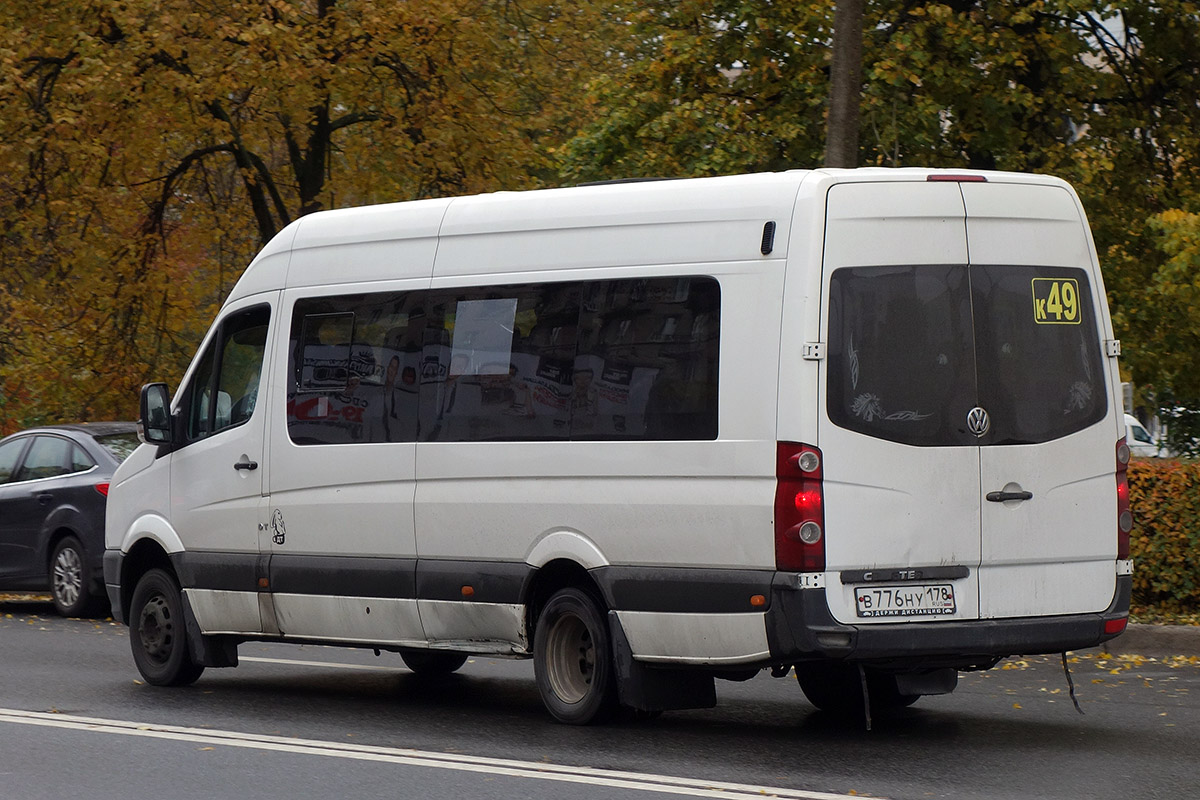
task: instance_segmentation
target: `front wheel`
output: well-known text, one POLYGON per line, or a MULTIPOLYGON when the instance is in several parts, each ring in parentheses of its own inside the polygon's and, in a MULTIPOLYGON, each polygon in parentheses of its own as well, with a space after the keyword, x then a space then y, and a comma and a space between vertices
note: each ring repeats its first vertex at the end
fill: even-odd
POLYGON ((181 594, 175 579, 166 571, 157 568, 149 571, 139 580, 133 593, 130 612, 130 638, 133 657, 139 671, 149 684, 161 686, 182 686, 196 682, 205 668, 193 662, 189 652, 181 594))
POLYGON ((534 638, 534 654, 536 683, 544 705, 555 719, 566 724, 583 725, 606 718, 616 708, 616 684, 612 648, 605 617, 597 601, 587 593, 577 588, 565 588, 552 595, 538 617, 534 638))

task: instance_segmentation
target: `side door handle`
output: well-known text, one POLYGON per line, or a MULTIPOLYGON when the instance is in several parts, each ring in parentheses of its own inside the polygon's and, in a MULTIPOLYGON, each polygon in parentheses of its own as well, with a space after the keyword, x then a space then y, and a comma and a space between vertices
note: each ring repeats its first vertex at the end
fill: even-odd
POLYGON ((258 466, 257 462, 250 460, 243 460, 234 464, 234 470, 255 470, 258 466))
POLYGON ((1033 499, 1033 493, 1026 491, 1018 491, 1014 492, 1006 491, 992 491, 985 496, 987 500, 993 502, 1003 502, 1012 500, 1021 501, 1033 499))
POLYGON ((37 500, 40 505, 49 505, 53 501, 54 497, 52 494, 43 492, 35 495, 37 500))

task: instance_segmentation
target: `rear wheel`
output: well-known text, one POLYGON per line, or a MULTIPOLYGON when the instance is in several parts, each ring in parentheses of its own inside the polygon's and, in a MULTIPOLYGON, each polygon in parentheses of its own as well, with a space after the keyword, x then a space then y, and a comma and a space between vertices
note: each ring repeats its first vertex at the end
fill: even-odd
POLYGON ((414 673, 424 676, 438 676, 453 673, 464 665, 468 657, 466 654, 423 650, 409 650, 401 652, 401 657, 407 667, 414 673))
POLYGON ((77 617, 87 615, 97 604, 96 599, 89 592, 88 581, 85 574, 85 553, 79 540, 73 536, 66 536, 56 545, 50 560, 50 573, 51 593, 57 612, 63 617, 77 617))
MULTIPOLYGON (((862 678, 857 664, 829 661, 816 662, 804 662, 794 665, 798 682, 807 699, 819 709, 833 714, 844 715, 860 715, 864 712, 862 678)), ((869 668, 864 668, 870 704, 873 711, 895 710, 912 705, 921 695, 900 693, 894 675, 869 668)))
POLYGON ((178 584, 168 572, 157 568, 149 571, 139 579, 133 594, 130 612, 130 636, 132 652, 136 667, 149 684, 162 686, 182 686, 196 682, 205 668, 193 662, 189 653, 182 601, 178 584))
POLYGON ((577 588, 565 588, 552 595, 539 615, 534 636, 534 654, 536 682, 544 704, 554 719, 567 724, 583 725, 606 718, 616 708, 616 685, 612 649, 605 617, 598 602, 589 594, 577 588))

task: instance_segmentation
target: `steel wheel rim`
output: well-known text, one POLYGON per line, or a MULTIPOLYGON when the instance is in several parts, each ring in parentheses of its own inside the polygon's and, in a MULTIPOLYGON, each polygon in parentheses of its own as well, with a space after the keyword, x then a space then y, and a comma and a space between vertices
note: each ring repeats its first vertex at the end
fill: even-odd
POLYGON ((591 689, 595 670, 595 645, 589 629, 582 619, 574 615, 565 615, 554 622, 547 639, 547 677, 555 695, 567 704, 574 704, 584 700, 591 689))
POLYGON ((154 595, 144 604, 139 616, 138 627, 139 638, 145 655, 155 662, 164 663, 169 659, 174 642, 174 631, 171 613, 163 595, 154 595))
POLYGON ((68 607, 73 606, 79 598, 82 588, 82 564, 78 553, 71 547, 60 550, 55 559, 53 571, 53 590, 55 596, 63 606, 68 607))

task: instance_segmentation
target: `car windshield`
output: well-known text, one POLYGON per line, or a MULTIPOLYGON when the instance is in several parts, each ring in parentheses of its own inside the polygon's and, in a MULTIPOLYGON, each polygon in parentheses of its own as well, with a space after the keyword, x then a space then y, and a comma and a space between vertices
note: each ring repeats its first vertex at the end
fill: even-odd
POLYGON ((118 433, 95 436, 95 440, 115 457, 119 463, 123 461, 141 444, 135 431, 118 433))

